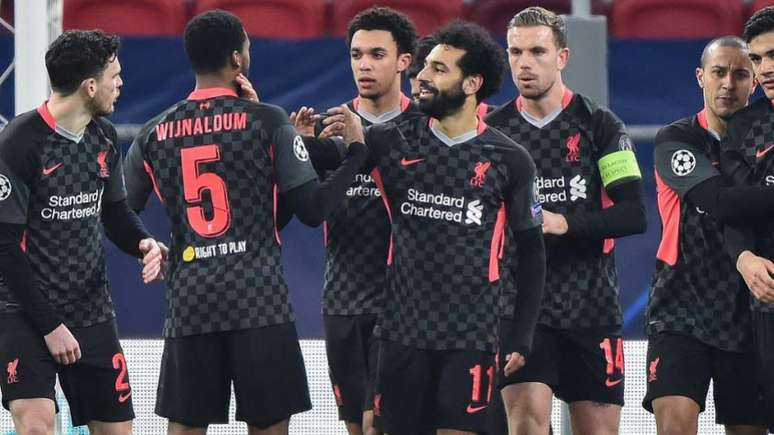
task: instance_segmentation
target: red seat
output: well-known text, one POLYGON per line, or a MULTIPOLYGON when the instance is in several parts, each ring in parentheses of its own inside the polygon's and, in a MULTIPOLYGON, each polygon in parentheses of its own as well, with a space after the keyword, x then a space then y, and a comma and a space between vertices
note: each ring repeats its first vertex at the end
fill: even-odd
MULTIPOLYGON (((496 34, 505 34, 509 23, 515 14, 524 9, 531 6, 539 6, 547 9, 559 14, 571 14, 571 0, 477 0, 470 3, 466 10, 465 17, 469 20, 479 24, 496 34)), ((609 11, 609 3, 604 0, 592 0, 592 14, 607 15, 609 11)))
POLYGON ((348 23, 358 13, 374 5, 389 7, 402 12, 412 19, 417 28, 418 34, 423 35, 431 33, 446 23, 462 16, 463 6, 463 0, 382 0, 378 1, 366 0, 333 0, 333 33, 340 36, 346 34, 348 23))
POLYGON ((226 10, 240 17, 248 34, 252 36, 283 38, 309 38, 323 36, 326 32, 327 5, 325 0, 198 0, 194 11, 198 13, 212 9, 221 9, 226 10))
POLYGON ((181 35, 188 16, 188 11, 186 3, 180 0, 125 0, 118 2, 99 0, 68 0, 64 2, 63 19, 63 28, 68 29, 76 28, 85 29, 99 28, 114 33, 129 35, 181 35))
POLYGON ((750 5, 748 16, 752 15, 755 12, 766 7, 770 6, 774 6, 774 0, 753 0, 750 5))
POLYGON ((705 38, 726 35, 737 35, 741 33, 744 20, 744 8, 741 1, 719 0, 615 0, 612 7, 612 33, 614 37, 629 38, 705 38))

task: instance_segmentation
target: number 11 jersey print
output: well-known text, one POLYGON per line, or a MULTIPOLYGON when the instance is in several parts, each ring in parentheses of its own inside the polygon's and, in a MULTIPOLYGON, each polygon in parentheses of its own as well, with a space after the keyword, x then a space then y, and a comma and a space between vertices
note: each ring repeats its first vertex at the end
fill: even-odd
POLYGON ((279 192, 290 190, 316 178, 305 147, 281 108, 240 99, 229 89, 212 88, 196 91, 145 125, 128 152, 126 160, 126 180, 130 206, 135 210, 143 208, 152 190, 164 204, 172 229, 167 297, 168 307, 164 328, 164 337, 176 337, 281 324, 293 321, 287 286, 282 278, 280 241, 276 226, 277 197, 279 192))

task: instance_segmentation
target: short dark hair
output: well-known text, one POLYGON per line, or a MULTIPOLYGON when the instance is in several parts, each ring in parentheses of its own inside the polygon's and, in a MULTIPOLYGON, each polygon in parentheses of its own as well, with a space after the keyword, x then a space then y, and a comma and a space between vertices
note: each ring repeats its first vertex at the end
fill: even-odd
POLYGON ((417 43, 414 55, 412 59, 412 63, 408 69, 408 78, 415 78, 424 67, 425 60, 427 56, 438 43, 438 42, 433 35, 428 35, 421 38, 417 43))
POLYGON ((51 43, 45 55, 45 61, 52 89, 57 92, 65 95, 69 95, 76 91, 83 80, 90 78, 100 78, 107 65, 117 54, 120 48, 120 40, 117 35, 99 30, 67 30, 51 43))
POLYGON ((212 73, 221 69, 227 65, 231 56, 234 51, 241 52, 246 38, 245 32, 241 21, 237 16, 226 11, 216 9, 204 12, 194 17, 187 23, 184 34, 185 50, 195 72, 201 74, 212 73))
POLYGON ((746 21, 744 28, 742 38, 748 43, 758 35, 774 31, 774 6, 768 6, 757 11, 746 21))
POLYGON ((351 42, 354 35, 358 30, 381 30, 390 32, 396 42, 399 54, 413 54, 415 49, 417 34, 415 26, 411 20, 404 14, 390 8, 382 7, 372 7, 359 13, 349 22, 347 33, 347 48, 351 47, 351 42))
POLYGON ((567 47, 567 33, 565 20, 562 16, 544 8, 536 6, 532 6, 524 9, 517 13, 511 20, 507 28, 509 29, 516 27, 548 26, 552 31, 554 36, 554 42, 559 49, 567 47))
POLYGON ((707 59, 710 55, 710 51, 716 47, 731 47, 747 51, 748 47, 746 42, 737 36, 722 36, 711 40, 704 48, 700 60, 700 67, 704 69, 707 59))
POLYGON ((483 84, 476 94, 477 101, 482 101, 499 90, 505 68, 504 51, 501 46, 497 44, 488 32, 477 24, 461 21, 454 21, 439 30, 434 36, 440 45, 445 45, 464 50, 465 54, 457 62, 464 76, 479 75, 483 76, 483 84))

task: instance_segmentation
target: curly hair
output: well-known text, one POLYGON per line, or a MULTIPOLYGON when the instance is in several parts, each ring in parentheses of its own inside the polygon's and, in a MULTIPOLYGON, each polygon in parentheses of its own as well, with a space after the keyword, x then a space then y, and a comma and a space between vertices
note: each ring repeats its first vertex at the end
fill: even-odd
POLYGON ((745 24, 742 37, 748 44, 753 38, 761 34, 774 31, 774 6, 768 6, 757 11, 749 18, 745 24))
POLYGON ((416 45, 416 49, 412 61, 412 63, 408 69, 408 78, 415 78, 424 67, 425 60, 427 56, 438 43, 438 42, 433 35, 427 35, 419 40, 416 45))
POLYGON ((417 37, 417 32, 414 24, 407 16, 390 8, 382 7, 372 7, 359 13, 350 21, 347 31, 347 48, 351 47, 351 42, 354 34, 359 30, 381 30, 390 32, 396 42, 399 54, 413 54, 415 49, 417 37))
POLYGON ((185 50, 195 72, 199 74, 204 74, 216 72, 227 65, 234 50, 241 53, 246 37, 242 22, 236 15, 222 10, 210 10, 197 15, 187 23, 184 34, 185 50))
POLYGON ((478 103, 499 90, 505 68, 504 50, 491 36, 487 31, 477 24, 461 21, 454 21, 437 31, 434 36, 440 45, 445 45, 464 50, 465 54, 457 62, 464 76, 479 75, 483 76, 483 83, 476 94, 478 103))
POLYGON ((64 32, 50 44, 45 56, 45 62, 52 89, 56 92, 69 95, 75 92, 83 80, 90 78, 101 78, 102 74, 110 61, 116 57, 120 47, 120 40, 117 35, 99 30, 69 30, 64 32))

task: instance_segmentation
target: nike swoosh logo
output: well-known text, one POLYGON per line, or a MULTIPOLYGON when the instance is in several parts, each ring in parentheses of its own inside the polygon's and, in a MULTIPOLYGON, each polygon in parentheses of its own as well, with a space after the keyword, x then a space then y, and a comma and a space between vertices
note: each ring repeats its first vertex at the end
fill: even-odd
POLYGON ((42 170, 43 175, 46 176, 50 175, 52 173, 64 164, 60 162, 60 163, 57 164, 51 167, 47 168, 44 167, 42 170))
POLYGON ((623 379, 619 379, 614 381, 608 378, 607 378, 605 382, 606 386, 609 387, 613 387, 619 384, 623 381, 623 379))
POLYGON ((425 160, 425 158, 411 159, 406 159, 405 157, 400 161, 401 165, 405 167, 419 163, 425 160))
POLYGON ((132 393, 131 392, 131 391, 125 394, 119 394, 118 400, 120 403, 124 403, 125 402, 130 398, 132 393))
POLYGON ((489 406, 487 405, 475 407, 469 404, 466 410, 468 414, 473 414, 481 411, 487 408, 489 406))
POLYGON ((761 158, 774 148, 774 144, 772 144, 770 145, 764 149, 760 150, 756 152, 756 158, 759 159, 761 158))

